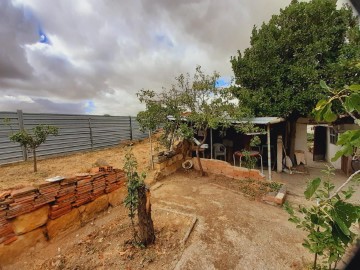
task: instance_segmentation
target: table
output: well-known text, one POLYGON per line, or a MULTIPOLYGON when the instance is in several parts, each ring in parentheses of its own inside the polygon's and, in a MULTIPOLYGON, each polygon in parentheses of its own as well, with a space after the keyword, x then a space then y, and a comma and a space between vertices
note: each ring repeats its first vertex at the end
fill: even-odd
MULTIPOLYGON (((256 156, 260 157, 261 165, 261 173, 263 173, 263 165, 262 156, 259 151, 248 151, 248 155, 252 157, 256 157, 256 156)), ((235 165, 235 161, 236 157, 239 157, 240 165, 241 168, 241 163, 242 157, 246 156, 245 155, 244 153, 240 151, 236 151, 236 153, 235 151, 233 155, 234 167, 235 165)))

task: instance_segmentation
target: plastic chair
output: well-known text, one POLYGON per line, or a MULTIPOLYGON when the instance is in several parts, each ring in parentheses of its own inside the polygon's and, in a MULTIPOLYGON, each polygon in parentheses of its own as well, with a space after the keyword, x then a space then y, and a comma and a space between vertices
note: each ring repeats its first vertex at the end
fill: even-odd
POLYGON ((224 157, 224 161, 226 161, 226 147, 222 144, 218 143, 214 143, 216 144, 213 144, 214 152, 214 158, 217 159, 217 157, 222 156, 224 157))

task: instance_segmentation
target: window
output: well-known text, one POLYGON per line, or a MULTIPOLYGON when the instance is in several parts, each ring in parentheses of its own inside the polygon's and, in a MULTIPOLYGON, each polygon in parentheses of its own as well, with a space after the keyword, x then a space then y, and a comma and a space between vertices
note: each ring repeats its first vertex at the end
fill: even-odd
POLYGON ((330 143, 332 144, 336 144, 338 139, 338 135, 334 129, 335 128, 330 127, 330 143))

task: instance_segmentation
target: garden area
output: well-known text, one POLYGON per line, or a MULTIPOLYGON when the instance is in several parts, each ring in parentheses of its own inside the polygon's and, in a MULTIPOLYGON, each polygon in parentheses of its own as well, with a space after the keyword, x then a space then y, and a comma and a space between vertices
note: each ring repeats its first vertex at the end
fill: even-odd
MULTIPOLYGON (((123 269, 202 269, 206 268, 227 269, 260 268, 275 269, 303 269, 311 262, 312 256, 302 246, 302 241, 306 234, 298 230, 288 221, 289 215, 281 208, 266 204, 261 201, 262 196, 273 188, 266 181, 242 180, 232 179, 212 174, 202 177, 196 170, 181 170, 151 185, 152 218, 154 222, 156 242, 145 249, 132 244, 132 234, 131 223, 123 203, 116 207, 111 207, 101 213, 94 219, 77 230, 57 237, 49 242, 40 242, 30 247, 12 264, 2 269, 72 269, 116 268, 123 269)), ((100 159, 115 165, 121 169, 124 165, 124 157, 129 146, 125 145, 97 151, 41 160, 39 162, 39 171, 47 177, 57 174, 71 175, 75 173, 88 171, 100 159), (69 171, 63 168, 68 164, 72 164, 69 171)), ((26 176, 31 174, 32 164, 12 164, 2 168, 11 177, 12 173, 17 172, 19 181, 15 186, 21 186, 39 183, 45 179, 38 176, 36 181, 26 181, 26 176)), ((288 200, 305 203, 305 199, 302 192, 306 185, 305 176, 294 175, 286 184, 289 188, 288 200), (302 178, 302 187, 292 189, 291 182, 297 185, 302 178)), ((142 170, 149 167, 149 156, 144 157, 149 150, 150 144, 148 139, 134 144, 132 148, 142 170)))
MULTIPOLYGON (((301 241, 305 234, 297 231, 287 220, 288 214, 280 208, 262 203, 260 199, 266 188, 260 188, 258 183, 236 180, 214 175, 202 177, 195 170, 185 171, 181 170, 151 186, 152 215, 156 236, 155 244, 145 249, 131 245, 132 234, 131 227, 126 208, 122 205, 107 210, 94 220, 77 230, 46 243, 38 243, 36 247, 31 247, 13 264, 3 269, 84 269, 105 268, 134 269, 199 269, 213 267, 220 269, 227 268, 255 268, 261 265, 276 269, 299 269, 310 260, 309 255, 302 251, 301 241)), ((45 175, 54 173, 56 164, 62 173, 70 175, 74 172, 83 172, 90 168, 94 162, 100 158, 122 168, 126 147, 116 147, 111 149, 39 161, 39 169, 45 175), (71 163, 70 171, 66 172, 62 166, 71 163), (83 162, 76 163, 81 157, 87 164, 83 162), (115 159, 111 160, 109 153, 115 153, 110 156, 115 159), (83 170, 74 170, 78 166, 83 170)), ((24 185, 27 172, 33 168, 31 164, 17 164, 2 168, 10 171, 26 171, 18 179, 23 179, 18 185, 24 185)), ((149 142, 146 140, 133 145, 133 151, 139 160, 149 150, 149 142)), ((148 167, 148 158, 144 161, 143 168, 148 167)))
POLYGON ((315 0, 308 2, 295 1, 260 27, 253 27, 249 49, 230 58, 235 77, 233 85, 226 87, 217 87, 219 73, 206 74, 199 65, 193 74, 179 74, 170 88, 164 88, 160 91, 142 89, 136 94, 144 109, 136 117, 142 131, 150 135, 143 141, 123 141, 114 147, 62 156, 36 159, 37 148, 50 136, 58 136, 58 128, 50 125, 37 125, 31 130, 22 129, 9 135, 9 139, 33 154, 30 161, 0 166, 0 269, 343 269, 359 248, 360 192, 358 188, 360 170, 354 169, 347 175, 329 165, 328 161, 346 160, 354 164, 360 161, 360 86, 359 82, 360 56, 360 32, 357 21, 349 7, 337 8, 336 1, 315 0), (311 160, 306 161, 307 152, 296 150, 296 146, 308 150, 306 139, 314 143, 313 153, 318 152, 314 136, 305 134, 304 145, 296 143, 298 119, 305 117, 322 126, 324 146, 327 139, 327 128, 332 128, 331 143, 335 154, 317 165, 311 160), (273 127, 269 121, 262 122, 250 121, 256 119, 276 119, 273 127), (231 132, 243 135, 229 140, 225 137, 231 132), (296 162, 303 167, 303 171, 294 169, 296 162), (235 161, 236 154, 239 159, 239 167, 235 161), (299 163, 299 152, 304 155, 299 163), (340 23, 332 27, 334 21, 340 23))

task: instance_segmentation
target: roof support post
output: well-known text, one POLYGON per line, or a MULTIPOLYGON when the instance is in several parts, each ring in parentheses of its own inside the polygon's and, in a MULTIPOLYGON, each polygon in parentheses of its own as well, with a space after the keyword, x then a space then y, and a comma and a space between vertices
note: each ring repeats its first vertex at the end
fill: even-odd
POLYGON ((268 163, 268 180, 270 181, 272 180, 271 169, 271 151, 270 134, 270 125, 268 122, 267 127, 267 147, 268 163))

